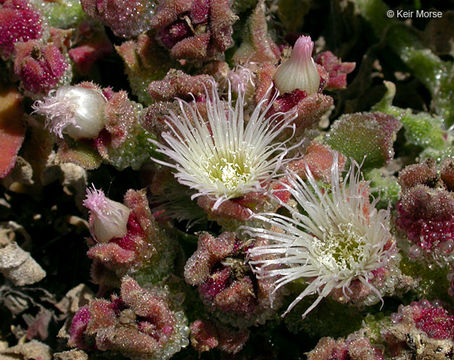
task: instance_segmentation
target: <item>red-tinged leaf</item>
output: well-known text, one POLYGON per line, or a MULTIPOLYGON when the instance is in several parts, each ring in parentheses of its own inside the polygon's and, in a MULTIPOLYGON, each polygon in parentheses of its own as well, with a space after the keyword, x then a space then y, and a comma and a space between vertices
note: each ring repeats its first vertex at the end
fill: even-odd
POLYGON ((120 265, 124 265, 131 264, 135 259, 135 252, 121 248, 118 244, 114 243, 108 243, 106 244, 98 244, 88 250, 87 256, 92 259, 96 259, 103 262, 105 264, 109 266, 107 267, 113 269, 120 265))
POLYGON ((332 90, 335 89, 345 89, 347 86, 347 75, 352 72, 355 68, 356 64, 353 62, 344 62, 329 51, 327 51, 317 55, 315 61, 323 67, 329 75, 328 81, 326 85, 327 88, 332 90))
POLYGON ((0 91, 0 174, 0 178, 5 177, 15 165, 17 157, 17 154, 22 145, 25 134, 25 127, 22 119, 23 113, 21 102, 22 96, 14 89, 0 91))
POLYGON ((337 152, 339 169, 343 169, 346 161, 346 158, 340 153, 331 149, 327 146, 316 142, 312 142, 307 149, 303 158, 291 162, 288 166, 289 169, 297 173, 300 177, 304 178, 306 175, 306 167, 310 170, 315 179, 324 181, 329 184, 331 174, 331 168, 337 152))

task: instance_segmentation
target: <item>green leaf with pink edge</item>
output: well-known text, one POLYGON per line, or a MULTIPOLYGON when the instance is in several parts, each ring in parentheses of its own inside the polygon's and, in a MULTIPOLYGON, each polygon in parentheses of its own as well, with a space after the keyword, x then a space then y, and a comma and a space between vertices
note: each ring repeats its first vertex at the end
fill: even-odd
POLYGON ((6 90, 2 89, 0 92, 0 142, 1 146, 0 151, 0 178, 4 178, 9 173, 16 163, 17 155, 23 143, 25 134, 25 127, 22 120, 23 114, 21 103, 22 97, 15 89, 10 89, 6 90))
POLYGON ((363 166, 365 168, 381 167, 390 161, 394 155, 393 144, 397 131, 401 128, 402 124, 393 116, 378 112, 374 113, 362 113, 346 114, 342 116, 336 121, 327 135, 326 139, 326 143, 334 149, 355 160, 360 163, 364 161, 363 166))

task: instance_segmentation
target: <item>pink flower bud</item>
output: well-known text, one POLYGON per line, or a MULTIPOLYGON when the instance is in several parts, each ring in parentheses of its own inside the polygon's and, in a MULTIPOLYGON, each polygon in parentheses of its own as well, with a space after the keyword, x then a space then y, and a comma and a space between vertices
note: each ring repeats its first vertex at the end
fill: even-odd
POLYGON ((274 75, 274 83, 281 93, 289 93, 296 89, 304 91, 309 95, 317 93, 320 83, 320 77, 315 64, 311 56, 314 44, 309 36, 301 36, 295 43, 290 59, 281 64, 274 75))
POLYGON ((93 189, 87 189, 87 193, 86 198, 83 202, 84 206, 90 210, 90 220, 89 218, 90 231, 94 238, 99 242, 106 242, 113 238, 120 238, 126 235, 128 218, 131 211, 128 207, 118 202, 113 201, 106 197, 102 190, 97 190, 93 185, 93 189))

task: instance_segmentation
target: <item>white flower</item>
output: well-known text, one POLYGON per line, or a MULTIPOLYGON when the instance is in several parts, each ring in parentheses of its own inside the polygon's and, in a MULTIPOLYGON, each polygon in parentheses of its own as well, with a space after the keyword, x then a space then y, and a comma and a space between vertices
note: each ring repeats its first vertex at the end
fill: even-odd
POLYGON ((62 86, 55 91, 53 89, 43 101, 37 101, 32 105, 35 112, 46 117, 46 126, 54 133, 61 138, 63 137, 63 132, 75 139, 86 138, 96 138, 104 126, 105 122, 104 111, 107 100, 100 90, 92 88, 87 88, 80 86, 62 86))
POLYGON ((179 100, 181 115, 171 113, 166 122, 171 131, 162 133, 162 138, 166 141, 166 145, 150 140, 157 146, 157 150, 171 159, 173 163, 153 159, 158 163, 176 169, 175 176, 180 183, 197 190, 191 199, 205 195, 217 200, 214 205, 215 210, 224 200, 238 197, 249 192, 262 190, 261 184, 277 176, 288 150, 283 142, 272 143, 276 138, 286 128, 296 115, 295 111, 284 113, 276 113, 269 117, 265 116, 272 106, 273 98, 266 107, 266 98, 258 104, 247 121, 245 121, 244 106, 244 94, 240 91, 235 105, 232 104, 231 90, 229 85, 228 102, 221 101, 213 81, 210 97, 207 90, 207 99, 206 104, 207 122, 192 104, 179 100))
POLYGON ((245 227, 245 231, 251 235, 268 240, 270 245, 256 247, 250 250, 251 263, 259 277, 275 278, 275 291, 284 285, 298 279, 305 281, 308 287, 292 302, 283 316, 289 312, 299 301, 311 294, 318 294, 318 299, 303 313, 304 318, 325 297, 334 289, 342 289, 346 292, 352 280, 359 280, 377 294, 381 298, 378 290, 373 287, 368 280, 372 278, 372 271, 386 265, 395 249, 388 243, 392 238, 389 229, 389 212, 385 210, 376 210, 374 206, 376 201, 371 204, 368 197, 367 184, 360 180, 359 166, 353 162, 344 181, 340 183, 337 157, 335 157, 331 170, 331 180, 330 189, 324 189, 319 186, 308 168, 306 168, 307 181, 305 182, 295 174, 289 174, 289 183, 286 187, 303 211, 301 212, 287 204, 281 203, 290 213, 291 217, 274 213, 256 214, 253 219, 260 220, 269 225, 271 229, 263 228, 245 227))
POLYGON ((279 66, 273 77, 275 84, 281 93, 289 93, 296 89, 306 91, 307 95, 317 93, 320 83, 320 77, 313 59, 312 58, 312 52, 314 44, 309 36, 301 36, 295 43, 290 58, 279 66))
POLYGON ((84 200, 83 205, 90 210, 90 220, 89 218, 90 231, 94 238, 99 242, 106 242, 114 238, 121 238, 127 234, 127 226, 128 220, 131 210, 124 205, 120 203, 107 198, 102 190, 97 190, 93 185, 92 189, 88 188, 87 189, 86 199, 84 200))

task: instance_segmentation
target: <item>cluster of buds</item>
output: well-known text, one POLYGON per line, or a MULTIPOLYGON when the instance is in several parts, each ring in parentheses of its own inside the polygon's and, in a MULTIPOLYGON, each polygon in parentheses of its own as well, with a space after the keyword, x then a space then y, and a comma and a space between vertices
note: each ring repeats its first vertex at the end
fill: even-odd
POLYGON ((361 329, 353 333, 345 339, 323 338, 312 351, 308 353, 308 360, 323 360, 334 359, 345 360, 350 359, 354 360, 369 359, 377 360, 390 359, 424 359, 443 360, 451 357, 454 350, 454 317, 436 301, 421 300, 417 302, 413 302, 407 306, 400 305, 398 311, 381 320, 368 319, 361 329))
POLYGON ((9 0, 3 2, 0 8, 0 50, 0 56, 4 59, 12 60, 14 64, 14 75, 21 81, 21 85, 26 94, 33 98, 38 98, 59 85, 70 82, 71 70, 62 41, 58 41, 58 31, 49 31, 38 10, 29 1, 21 0, 9 0))
POLYGON ((159 40, 166 48, 170 49, 171 55, 178 59, 189 59, 202 60, 222 52, 229 48, 234 43, 231 36, 233 32, 232 25, 237 19, 230 8, 228 2, 223 0, 161 0, 154 16, 151 20, 151 25, 153 29, 157 30, 157 36, 159 40))
POLYGON ((340 360, 361 360, 365 359, 370 360, 384 360, 384 358, 381 350, 377 347, 372 346, 369 339, 354 334, 345 339, 339 339, 335 340, 331 338, 322 338, 313 350, 308 353, 308 360, 329 360, 333 359, 340 360))
POLYGON ((0 6, 0 56, 5 60, 11 60, 14 64, 14 80, 19 79, 26 95, 34 99, 38 99, 45 95, 51 90, 70 83, 74 70, 86 74, 88 73, 95 61, 112 52, 112 46, 106 35, 103 27, 84 16, 82 9, 78 1, 69 1, 61 3, 19 0, 5 0, 0 6), (73 60, 74 69, 71 65, 70 59, 73 60), (67 11, 71 14, 62 14, 67 11))
POLYGON ((120 295, 112 295, 110 301, 103 299, 93 299, 87 306, 81 307, 74 317, 69 331, 70 335, 68 345, 88 350, 93 349, 118 352, 130 358, 144 358, 167 359, 184 347, 188 345, 189 328, 183 312, 172 310, 166 293, 158 288, 147 289, 140 287, 136 281, 129 277, 124 277, 121 282, 120 295))
POLYGON ((45 44, 38 40, 30 40, 26 42, 18 42, 16 45, 16 54, 14 62, 14 71, 16 76, 21 80, 23 88, 32 96, 36 94, 44 95, 58 85, 69 80, 67 73, 69 69, 69 64, 65 57, 57 46, 51 43, 45 44))
POLYGON ((432 303, 426 300, 422 300, 418 302, 414 302, 408 306, 400 305, 398 312, 391 315, 391 323, 386 326, 382 329, 381 334, 386 345, 388 353, 393 357, 410 358, 418 353, 418 358, 423 359, 430 359, 439 360, 449 358, 452 354, 454 350, 454 317, 436 301, 432 303))
POLYGON ((438 170, 435 161, 430 159, 423 163, 407 166, 399 175, 398 179, 402 189, 402 195, 396 206, 398 213, 396 223, 406 234, 412 245, 409 250, 409 256, 413 258, 425 257, 430 258, 441 264, 449 263, 454 250, 454 161, 448 158, 441 163, 438 170))
POLYGON ((280 303, 281 292, 273 292, 273 286, 269 280, 256 278, 250 269, 245 258, 248 245, 237 238, 234 233, 224 232, 216 238, 208 233, 203 233, 199 236, 198 249, 187 261, 184 274, 186 282, 192 285, 197 286, 202 300, 210 311, 214 311, 217 316, 238 326, 244 326, 262 322, 274 314, 280 303))

